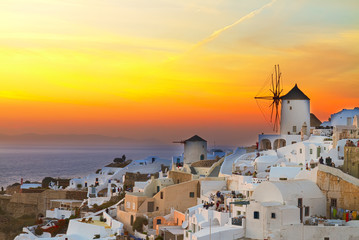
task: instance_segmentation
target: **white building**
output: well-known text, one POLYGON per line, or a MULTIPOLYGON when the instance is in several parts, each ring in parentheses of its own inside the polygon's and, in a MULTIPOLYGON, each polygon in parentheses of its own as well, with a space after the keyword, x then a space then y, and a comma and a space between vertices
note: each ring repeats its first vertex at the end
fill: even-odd
POLYGON ((289 226, 301 225, 305 218, 316 215, 319 216, 326 216, 326 198, 315 183, 307 180, 286 180, 284 181, 262 182, 255 190, 252 196, 252 199, 247 208, 246 227, 246 237, 256 239, 265 239, 271 237, 274 239, 280 239, 282 229, 289 226))
POLYGON ((232 239, 236 239, 240 238, 244 236, 244 227, 232 224, 232 221, 229 212, 221 212, 211 209, 205 209, 202 204, 188 209, 186 215, 186 220, 182 226, 186 228, 184 231, 184 240, 205 240, 209 239, 213 240, 232 239))
POLYGON ((334 126, 332 127, 339 125, 348 125, 348 126, 353 124, 353 122, 355 115, 359 115, 359 107, 355 107, 354 109, 344 109, 339 112, 332 114, 329 120, 322 123, 321 126, 334 126))
POLYGON ((50 218, 61 219, 70 218, 71 215, 75 215, 75 207, 80 207, 83 201, 79 200, 63 199, 60 199, 56 200, 50 200, 50 209, 48 210, 46 210, 46 218, 50 218), (58 205, 60 206, 55 208, 52 207, 54 203, 58 205))
POLYGON ((202 160, 206 160, 207 154, 207 141, 196 135, 184 141, 184 158, 183 160, 185 164, 189 164, 202 160))

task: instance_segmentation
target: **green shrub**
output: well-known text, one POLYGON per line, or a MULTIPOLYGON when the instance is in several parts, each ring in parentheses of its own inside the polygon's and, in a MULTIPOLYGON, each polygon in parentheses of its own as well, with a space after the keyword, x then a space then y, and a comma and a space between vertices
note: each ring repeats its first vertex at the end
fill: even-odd
POLYGON ((82 188, 82 184, 77 184, 77 188, 80 189, 82 188))

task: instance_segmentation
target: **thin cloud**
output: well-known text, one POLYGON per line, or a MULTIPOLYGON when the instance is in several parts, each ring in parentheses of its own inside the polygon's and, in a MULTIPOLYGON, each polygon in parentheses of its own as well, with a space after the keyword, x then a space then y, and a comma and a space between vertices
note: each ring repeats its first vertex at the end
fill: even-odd
POLYGON ((260 8, 253 11, 242 17, 233 23, 222 28, 213 32, 210 36, 197 43, 191 50, 194 50, 212 41, 225 31, 235 26, 244 21, 253 17, 258 14, 264 9, 271 6, 273 4, 278 0, 272 0, 271 2, 265 5, 260 8))

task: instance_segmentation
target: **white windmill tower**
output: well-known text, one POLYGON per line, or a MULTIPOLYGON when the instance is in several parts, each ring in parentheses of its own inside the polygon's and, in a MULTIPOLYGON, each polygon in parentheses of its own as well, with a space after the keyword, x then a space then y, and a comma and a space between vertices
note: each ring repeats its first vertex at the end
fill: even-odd
POLYGON ((309 137, 310 131, 310 100, 298 87, 296 83, 295 86, 285 95, 281 97, 282 102, 281 106, 281 110, 280 131, 281 135, 296 135, 303 134, 309 137))

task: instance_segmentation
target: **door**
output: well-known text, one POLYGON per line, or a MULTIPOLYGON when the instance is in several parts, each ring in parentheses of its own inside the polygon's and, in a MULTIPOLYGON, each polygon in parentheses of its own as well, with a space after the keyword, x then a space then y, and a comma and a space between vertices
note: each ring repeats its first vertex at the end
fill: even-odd
POLYGON ((153 212, 154 210, 154 202, 148 202, 148 212, 153 212))
POLYGON ((302 224, 303 220, 303 203, 302 205, 303 199, 302 198, 298 198, 298 206, 300 209, 300 221, 302 224))

